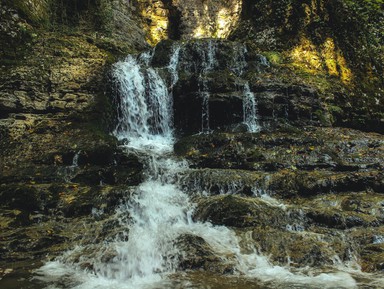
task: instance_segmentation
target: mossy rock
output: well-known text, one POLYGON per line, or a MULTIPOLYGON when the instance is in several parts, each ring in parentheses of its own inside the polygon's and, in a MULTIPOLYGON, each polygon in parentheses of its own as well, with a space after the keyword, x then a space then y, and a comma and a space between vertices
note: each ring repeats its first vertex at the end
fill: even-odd
POLYGON ((102 214, 113 213, 118 205, 124 197, 125 193, 130 190, 130 188, 119 186, 111 187, 113 186, 86 186, 75 183, 70 184, 63 184, 65 185, 58 184, 55 189, 59 196, 59 201, 56 210, 62 212, 66 218, 72 218, 82 216, 89 216, 94 210, 104 212, 102 214))
POLYGON ((50 11, 51 13, 50 7, 52 0, 16 0, 11 4, 17 9, 18 9, 25 18, 34 23, 47 24, 50 20, 50 11))
POLYGON ((294 231, 278 230, 268 227, 264 228, 258 227, 253 230, 252 237, 254 241, 260 246, 262 252, 270 257, 271 261, 284 265, 288 263, 293 267, 301 267, 305 266, 318 267, 334 265, 335 255, 342 259, 346 257, 346 253, 353 245, 344 240, 345 236, 334 231, 325 232, 324 234, 315 233, 306 231, 294 231))
POLYGON ((57 203, 58 197, 51 193, 48 185, 40 185, 20 183, 16 183, 12 184, 2 184, 0 187, 0 197, 2 201, 2 208, 10 208, 24 210, 29 212, 36 211, 44 211, 48 208, 53 206, 57 203))
POLYGON ((384 245, 383 243, 381 244, 372 244, 368 246, 365 247, 362 252, 362 257, 363 261, 362 268, 365 271, 382 271, 384 268, 384 245))
POLYGON ((177 246, 183 253, 178 256, 179 262, 179 268, 183 270, 202 270, 213 273, 226 274, 234 272, 235 268, 235 257, 234 253, 231 257, 228 253, 225 259, 217 255, 211 246, 201 237, 193 235, 187 234, 182 234, 175 242, 175 246, 177 246))
POLYGON ((274 207, 270 205, 258 198, 246 198, 233 195, 220 195, 218 196, 208 197, 199 201, 194 216, 195 219, 201 221, 208 221, 215 225, 222 225, 241 228, 244 227, 256 226, 256 225, 280 227, 284 222, 286 216, 282 209, 277 207, 274 207))

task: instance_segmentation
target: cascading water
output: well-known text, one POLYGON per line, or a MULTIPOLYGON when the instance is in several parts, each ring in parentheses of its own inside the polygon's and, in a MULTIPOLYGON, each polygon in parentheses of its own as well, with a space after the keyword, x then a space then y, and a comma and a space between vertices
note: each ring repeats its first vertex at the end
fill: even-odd
POLYGON ((208 73, 214 69, 215 61, 216 46, 213 41, 209 40, 207 50, 203 47, 199 50, 201 51, 200 55, 202 56, 201 63, 201 69, 199 75, 199 92, 201 96, 202 100, 202 125, 201 132, 205 133, 210 131, 209 116, 209 92, 207 84, 205 77, 208 73))
MULTIPOLYGON (((256 98, 254 94, 250 89, 248 81, 243 82, 245 83, 237 84, 241 87, 243 96, 243 123, 246 125, 249 132, 256 132, 260 131, 260 127, 258 123, 256 98)), ((233 59, 233 64, 231 65, 231 69, 239 78, 242 76, 247 65, 246 58, 247 50, 245 46, 241 45, 236 48, 233 59)), ((266 58, 262 58, 262 64, 266 66, 267 62, 266 58)))
POLYGON ((179 45, 174 45, 173 48, 172 55, 171 55, 168 67, 167 67, 171 75, 171 80, 170 91, 172 91, 173 87, 177 82, 179 79, 178 72, 177 70, 179 61, 181 46, 179 45))
MULTIPOLYGON (((170 85, 161 77, 157 70, 151 67, 149 53, 138 57, 130 56, 124 61, 115 64, 113 71, 119 94, 119 107, 118 124, 114 133, 118 139, 125 142, 125 149, 130 152, 137 153, 146 167, 145 180, 137 188, 118 208, 115 216, 123 230, 113 238, 106 241, 87 255, 89 248, 80 247, 68 252, 53 262, 48 262, 39 272, 45 275, 45 280, 56 280, 55 287, 48 288, 62 288, 59 281, 66 276, 75 282, 64 287, 81 289, 102 288, 209 288, 209 286, 197 287, 189 281, 175 287, 168 277, 178 271, 183 254, 176 241, 185 235, 192 235, 203 239, 222 262, 230 264, 235 275, 274 284, 272 288, 286 288, 284 284, 298 284, 298 288, 356 288, 356 283, 350 275, 341 271, 335 273, 305 274, 298 272, 294 273, 286 268, 274 265, 256 249, 248 234, 237 236, 234 231, 223 226, 214 226, 209 223, 196 222, 192 220, 193 205, 188 194, 181 189, 178 176, 186 172, 188 167, 185 161, 176 159, 172 154, 174 139, 172 125, 172 100, 170 92, 178 80, 177 69, 180 47, 174 47, 167 70, 172 74, 170 85), (81 264, 86 264, 90 270, 81 270, 81 264)), ((213 46, 209 46, 205 56, 207 61, 206 69, 213 69, 213 46)), ((257 130, 256 117, 252 120, 244 116, 246 122, 251 130, 257 130)), ((250 107, 244 108, 256 114, 255 103, 251 102, 250 107)), ((271 204, 271 199, 256 195, 262 201, 271 204)), ((199 187, 187 189, 197 194, 199 187)), ((274 206, 281 207, 276 201, 272 199, 274 206)), ((221 195, 232 192, 221 190, 221 195)))
POLYGON ((258 132, 260 129, 258 122, 257 115, 257 108, 255 95, 251 92, 250 88, 248 83, 245 83, 243 89, 243 98, 243 121, 247 126, 249 132, 258 132))
POLYGON ((167 147, 172 138, 172 129, 171 125, 172 115, 171 97, 168 92, 166 83, 154 69, 146 66, 142 69, 141 59, 144 59, 144 64, 150 61, 150 54, 145 54, 140 60, 130 55, 124 62, 119 62, 114 66, 113 75, 116 81, 120 97, 118 104, 118 124, 114 133, 118 139, 130 141, 130 146, 140 148, 145 143, 151 144, 154 141, 165 141, 161 145, 167 147))

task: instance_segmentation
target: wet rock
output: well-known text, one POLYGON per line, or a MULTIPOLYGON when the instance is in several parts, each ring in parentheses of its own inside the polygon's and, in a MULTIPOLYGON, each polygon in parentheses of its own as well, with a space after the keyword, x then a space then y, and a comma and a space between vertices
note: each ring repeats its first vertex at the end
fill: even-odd
POLYGON ((99 187, 91 186, 80 186, 77 184, 69 184, 67 185, 59 185, 55 187, 55 193, 59 195, 59 201, 55 210, 64 214, 64 216, 69 218, 74 217, 91 215, 91 213, 100 211, 104 214, 108 214, 113 213, 118 205, 125 197, 130 188, 125 186, 117 186, 113 187, 109 186, 97 186, 99 187))
MULTIPOLYGON (((86 240, 86 230, 95 230, 92 239, 97 236, 96 221, 88 222, 93 218, 100 220, 113 213, 127 190, 118 185, 138 183, 141 179, 142 166, 136 156, 128 156, 119 149, 116 139, 109 135, 114 112, 107 92, 109 64, 134 50, 147 47, 144 34, 139 26, 140 20, 132 15, 133 9, 127 2, 118 0, 102 4, 93 1, 70 7, 74 2, 51 2, 49 9, 44 6, 48 1, 5 1, 0 4, 0 57, 0 91, 0 164, 1 232, 0 236, 1 262, 12 263, 27 259, 33 260, 41 259, 49 253, 53 256, 68 249, 74 240, 86 240), (91 13, 101 13, 94 18, 91 13), (105 184, 116 185, 112 189, 105 184), (87 222, 93 225, 86 229, 87 222), (69 33, 67 25, 72 27, 69 33)), ((102 236, 117 233, 110 227, 102 236)))
POLYGON ((358 244, 359 251, 360 257, 360 263, 363 271, 371 272, 378 271, 382 270, 383 257, 381 253, 381 249, 383 242, 384 230, 384 226, 372 228, 367 227, 363 228, 356 228, 350 231, 350 235, 355 243, 358 244))
POLYGON ((338 173, 326 171, 313 171, 281 170, 275 173, 252 171, 228 169, 195 169, 185 173, 182 179, 182 183, 186 190, 194 190, 211 194, 236 194, 252 196, 256 196, 263 192, 270 195, 286 199, 293 197, 300 196, 306 198, 318 195, 350 192, 351 191, 361 191, 368 190, 380 193, 383 191, 376 189, 377 182, 381 182, 382 175, 381 172, 366 172, 354 173, 353 179, 348 173, 338 173))
MULTIPOLYGON (((176 127, 180 135, 199 132, 204 128, 202 120, 204 93, 209 93, 207 104, 211 128, 218 133, 185 137, 174 146, 177 154, 188 159, 196 170, 185 173, 183 185, 198 202, 195 218, 221 225, 255 228, 254 241, 280 265, 293 260, 292 265, 324 266, 332 264, 332 254, 349 261, 348 250, 360 253, 363 269, 369 271, 382 270, 383 178, 383 136, 329 126, 336 124, 371 131, 383 131, 382 68, 380 49, 380 10, 360 3, 329 1, 312 7, 287 1, 204 1, 121 1, 74 1, 56 1, 49 10, 45 1, 31 1, 3 1, 0 5, 0 65, 0 178, 1 220, 0 241, 1 261, 8 263, 24 259, 33 259, 65 250, 76 241, 87 243, 110 240, 119 235, 119 224, 108 218, 120 200, 130 194, 122 188, 140 183, 143 168, 136 156, 127 156, 118 149, 116 139, 108 136, 114 113, 105 84, 109 64, 129 52, 146 47, 141 24, 151 33, 147 37, 153 43, 163 38, 225 37, 235 28, 231 37, 239 42, 213 40, 185 41, 180 56, 179 81, 173 89, 176 127), (247 82, 257 101, 259 120, 263 127, 262 133, 248 134, 242 123, 244 86, 247 82), (214 51, 215 62, 209 63, 209 54, 214 51), (206 199, 197 196, 202 192, 208 193, 206 199), (258 190, 265 192, 264 200, 258 190)), ((180 238, 179 245, 187 252, 180 265, 184 269, 202 269, 220 273, 233 272, 232 260, 221 260, 203 238, 188 235, 180 238)), ((165 40, 156 49, 152 64, 165 72, 174 43, 165 40)), ((114 251, 106 251, 101 260, 108 263, 114 256, 114 251)), ((84 252, 92 258, 99 247, 95 246, 84 252)), ((93 270, 92 262, 85 260, 82 268, 93 270)), ((81 253, 74 260, 79 261, 81 253)))
POLYGON ((247 198, 231 195, 220 195, 207 198, 199 201, 194 216, 195 219, 201 221, 208 221, 215 225, 222 225, 241 228, 259 225, 266 226, 280 227, 284 223, 283 220, 287 217, 281 208, 269 205, 261 199, 257 198, 247 198))
POLYGON ((267 190, 269 181, 269 175, 265 173, 242 170, 216 169, 196 169, 185 172, 185 175, 181 178, 181 182, 186 191, 190 191, 194 190, 200 192, 204 192, 211 195, 226 194, 234 194, 244 196, 256 196, 260 191, 267 190))
POLYGON ((375 227, 382 226, 384 221, 384 211, 381 205, 383 199, 382 195, 364 192, 359 193, 339 194, 338 195, 320 196, 306 201, 302 203, 309 219, 313 221, 316 225, 325 226, 331 228, 336 228, 343 229, 362 226, 365 227, 375 227), (307 205, 309 209, 305 208, 307 205))
POLYGON ((97 185, 103 182, 112 184, 121 183, 137 183, 141 178, 142 166, 135 155, 127 156, 117 146, 116 140, 98 127, 92 126, 91 129, 79 128, 78 125, 64 117, 50 117, 26 115, 21 115, 25 118, 15 118, 14 122, 8 126, 8 130, 0 141, 4 149, 1 157, 1 174, 0 178, 4 183, 25 181, 36 183, 63 182, 74 181, 97 185))
POLYGON ((76 165, 71 164, 67 164, 67 166, 62 167, 64 176, 68 181, 96 186, 105 184, 110 185, 116 185, 120 184, 135 185, 141 181, 142 177, 142 171, 143 167, 136 155, 127 155, 119 149, 111 147, 99 148, 95 147, 93 150, 83 151, 79 151, 77 154, 77 161, 76 165))
POLYGON ((280 77, 275 78, 297 80, 302 83, 310 83, 328 95, 321 101, 328 106, 327 113, 322 112, 317 116, 324 123, 336 123, 370 131, 382 131, 382 101, 375 105, 368 95, 377 95, 378 99, 382 99, 382 89, 383 81, 381 73, 383 62, 382 58, 368 57, 368 50, 374 54, 380 45, 375 43, 363 45, 358 43, 365 43, 360 36, 371 37, 378 39, 382 38, 376 33, 383 30, 376 25, 382 20, 381 10, 366 3, 356 3, 341 1, 319 2, 319 6, 310 8, 310 5, 287 2, 274 3, 262 0, 257 3, 245 2, 244 16, 231 36, 232 39, 245 40, 256 50, 266 51, 270 58, 281 73, 280 77), (339 62, 330 55, 334 53, 340 53, 345 60, 339 62), (375 65, 381 68, 368 75, 366 68, 375 65), (358 11, 370 11, 372 17, 366 18, 358 11), (344 32, 350 31, 353 26, 353 32, 346 37, 344 32), (286 51, 291 61, 284 61, 286 51), (370 116, 365 116, 369 106, 371 110, 370 116), (372 63, 365 66, 360 63, 372 63), (337 71, 336 64, 341 65, 337 71))
POLYGON ((185 234, 176 239, 175 245, 180 249, 182 253, 178 256, 180 269, 185 270, 202 270, 215 273, 226 274, 234 272, 235 261, 234 260, 235 256, 228 256, 224 259, 222 256, 218 256, 215 252, 206 241, 202 238, 194 235, 185 234))
POLYGON ((384 268, 384 244, 372 244, 370 245, 365 247, 362 252, 362 257, 364 261, 363 268, 366 271, 382 271, 384 268))
MULTIPOLYGON (((275 171, 283 169, 298 169, 307 170, 326 169, 334 171, 371 171, 380 170, 383 156, 383 142, 380 135, 362 133, 358 131, 326 128, 309 128, 303 131, 293 129, 289 131, 283 129, 265 132, 255 135, 244 133, 216 133, 208 135, 198 135, 182 138, 175 146, 175 152, 192 160, 197 167, 224 168, 275 171), (379 144, 376 148, 369 147, 370 142, 379 144)), ((351 182, 354 177, 351 173, 351 182)))
POLYGON ((275 174, 273 180, 270 184, 269 189, 279 195, 288 197, 297 194, 305 197, 321 194, 325 194, 339 192, 355 191, 374 190, 379 193, 381 190, 375 190, 378 181, 382 176, 381 172, 378 171, 353 173, 353 175, 346 173, 338 173, 326 171, 312 171, 308 172, 304 171, 287 171, 281 171, 275 174))
POLYGON ((17 227, 21 227, 29 225, 32 223, 29 212, 15 209, 11 210, 9 210, 1 208, 0 211, 0 227, 4 230, 11 229, 17 227))
MULTIPOLYGON (((111 215, 113 215, 115 207, 123 197, 109 188, 99 192, 96 196, 89 194, 88 201, 85 194, 78 196, 74 191, 72 197, 69 192, 60 194, 61 199, 58 208, 53 210, 51 215, 33 213, 28 215, 29 222, 22 227, 18 220, 22 212, 13 213, 5 210, 0 210, 0 221, 1 225, 0 242, 0 249, 1 253, 0 264, 10 262, 16 262, 22 260, 28 260, 43 259, 49 254, 52 258, 71 247, 82 244, 88 252, 79 250, 74 252, 73 256, 68 256, 68 258, 83 257, 88 253, 91 259, 102 248, 93 244, 98 243, 102 244, 106 240, 116 240, 119 233, 125 230, 111 215), (89 203, 93 203, 93 208, 89 210, 89 203), (80 198, 75 201, 75 196, 80 198)), ((83 262, 91 264, 87 258, 83 258, 83 262)))
POLYGON ((291 231, 282 231, 270 228, 262 228, 258 227, 253 230, 252 237, 261 248, 262 252, 268 253, 272 260, 281 265, 288 265, 295 267, 312 266, 310 267, 319 266, 333 265, 336 257, 346 261, 348 260, 347 251, 351 249, 351 245, 345 242, 343 235, 341 234, 326 232, 323 234, 309 232, 291 231))
POLYGON ((42 210, 43 211, 50 207, 54 206, 57 202, 57 196, 52 195, 49 185, 40 185, 20 183, 15 183, 11 184, 2 184, 0 187, 0 196, 2 200, 1 207, 6 208, 16 208, 25 211, 29 212, 42 210))

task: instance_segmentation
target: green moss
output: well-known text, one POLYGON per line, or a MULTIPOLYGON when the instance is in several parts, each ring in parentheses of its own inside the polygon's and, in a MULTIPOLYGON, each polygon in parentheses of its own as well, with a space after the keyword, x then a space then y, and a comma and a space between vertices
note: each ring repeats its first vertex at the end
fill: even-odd
POLYGON ((124 57, 129 54, 133 54, 138 53, 138 51, 134 49, 132 49, 128 43, 120 41, 118 41, 114 39, 109 37, 105 37, 101 38, 89 36, 87 39, 88 42, 94 45, 98 48, 105 51, 107 54, 107 64, 111 64, 116 62, 120 57, 124 57))
POLYGON ((378 12, 384 8, 384 1, 382 0, 345 0, 345 2, 349 5, 358 9, 359 9, 362 14, 367 13, 373 13, 378 12))
POLYGON ((52 0, 14 0, 12 4, 26 19, 34 23, 45 24, 49 23, 50 13, 50 7, 52 0))
POLYGON ((330 121, 329 119, 329 115, 325 114, 326 113, 322 110, 316 110, 314 113, 314 114, 318 120, 319 120, 322 125, 327 126, 328 126, 330 121))
POLYGON ((265 160, 265 158, 262 150, 257 148, 248 153, 247 158, 248 161, 251 161, 256 162, 265 160))
POLYGON ((275 65, 278 64, 282 64, 283 62, 283 57, 280 52, 274 51, 271 51, 267 52, 263 52, 264 56, 268 59, 269 62, 275 65))
POLYGON ((328 107, 328 111, 333 114, 335 113, 336 114, 341 114, 343 113, 343 109, 341 107, 332 105, 329 105, 328 107))
POLYGON ((97 8, 96 9, 96 16, 95 23, 96 27, 98 27, 104 32, 109 34, 112 30, 112 28, 113 22, 112 24, 113 16, 113 9, 111 1, 107 0, 97 0, 96 3, 97 8))

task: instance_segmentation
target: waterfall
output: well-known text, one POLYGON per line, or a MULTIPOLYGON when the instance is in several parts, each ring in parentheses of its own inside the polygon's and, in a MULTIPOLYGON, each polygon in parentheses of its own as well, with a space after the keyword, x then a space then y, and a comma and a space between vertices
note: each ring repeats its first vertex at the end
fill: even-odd
POLYGON ((113 78, 116 80, 117 92, 119 96, 118 109, 118 124, 113 134, 120 140, 127 140, 131 146, 138 148, 146 143, 149 145, 156 140, 165 142, 156 144, 166 149, 172 137, 172 100, 171 96, 168 92, 166 83, 160 76, 157 71, 149 66, 151 54, 147 53, 143 53, 139 58, 133 56, 129 56, 123 61, 116 63, 113 70, 113 78))
POLYGON ((173 87, 177 82, 179 78, 178 73, 178 67, 180 54, 181 46, 179 45, 174 45, 172 48, 172 55, 171 55, 168 67, 168 69, 171 75, 171 86, 170 84, 171 91, 173 87))
MULTIPOLYGON (((341 272, 314 275, 292 272, 284 267, 271 264, 267 257, 259 252, 248 235, 238 237, 234 230, 221 226, 214 226, 208 222, 204 223, 193 221, 191 217, 195 206, 178 181, 178 176, 189 169, 186 161, 177 159, 172 155, 174 139, 172 126, 172 104, 171 91, 178 79, 177 70, 180 48, 175 47, 167 67, 172 76, 170 89, 167 88, 166 82, 158 71, 150 66, 151 58, 149 53, 138 56, 129 56, 123 61, 116 63, 113 68, 113 75, 116 82, 119 103, 118 108, 118 122, 113 134, 123 142, 125 150, 138 154, 146 169, 144 180, 132 193, 127 192, 127 200, 123 201, 116 211, 115 218, 123 229, 114 237, 98 245, 80 246, 66 253, 55 261, 49 262, 39 270, 47 280, 54 280, 59 285, 63 278, 71 278, 65 288, 87 289, 96 288, 198 288, 187 282, 179 287, 174 287, 168 277, 178 270, 183 253, 176 242, 183 235, 192 235, 202 238, 223 263, 231 264, 236 275, 267 282, 280 282, 288 284, 307 284, 306 288, 356 288, 355 280, 349 274, 341 272), (85 264, 92 269, 86 271, 81 267, 85 264)), ((244 105, 244 120, 251 130, 257 131, 255 99, 247 83, 243 88, 247 99, 244 105)), ((207 73, 214 68, 216 46, 209 42, 208 49, 203 55, 202 72, 207 73)), ((203 115, 203 130, 209 129, 209 114, 203 115)), ((207 91, 202 80, 202 93, 207 91)))
MULTIPOLYGON (((260 127, 258 123, 256 98, 254 94, 250 89, 248 81, 237 82, 241 89, 243 97, 243 123, 246 125, 249 132, 256 132, 260 131, 260 127)), ((246 58, 247 50, 245 44, 240 46, 236 46, 235 52, 233 55, 233 61, 230 68, 238 78, 241 78, 247 66, 246 58)), ((267 61, 265 57, 262 57, 262 64, 267 66, 267 61)))
POLYGON ((260 129, 258 122, 257 113, 257 108, 256 99, 254 93, 251 92, 248 82, 244 84, 243 91, 243 119, 244 125, 245 123, 247 127, 249 132, 258 132, 260 129))
POLYGON ((201 132, 205 133, 210 131, 209 118, 209 97, 210 95, 206 77, 208 73, 212 71, 217 61, 215 56, 216 52, 216 47, 213 41, 209 39, 207 50, 204 46, 200 48, 200 54, 202 58, 201 61, 201 65, 199 77, 199 92, 201 96, 202 100, 202 125, 201 132))
POLYGON ((113 76, 115 76, 118 89, 120 95, 124 95, 118 103, 119 107, 118 124, 115 131, 115 135, 120 139, 126 137, 130 139, 147 136, 149 131, 148 121, 150 117, 150 114, 146 100, 146 92, 144 75, 138 62, 133 56, 128 56, 124 62, 119 62, 114 65, 113 76))

